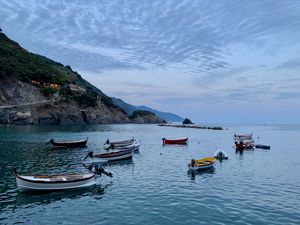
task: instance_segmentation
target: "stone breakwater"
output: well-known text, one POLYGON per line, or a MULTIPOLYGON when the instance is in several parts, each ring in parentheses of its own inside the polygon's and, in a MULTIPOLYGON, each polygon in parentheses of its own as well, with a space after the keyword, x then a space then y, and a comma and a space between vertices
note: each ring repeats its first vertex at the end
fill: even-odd
POLYGON ((191 125, 177 124, 179 125, 171 124, 158 124, 158 126, 172 127, 179 128, 187 128, 202 129, 220 130, 225 130, 221 127, 213 127, 205 126, 191 125))

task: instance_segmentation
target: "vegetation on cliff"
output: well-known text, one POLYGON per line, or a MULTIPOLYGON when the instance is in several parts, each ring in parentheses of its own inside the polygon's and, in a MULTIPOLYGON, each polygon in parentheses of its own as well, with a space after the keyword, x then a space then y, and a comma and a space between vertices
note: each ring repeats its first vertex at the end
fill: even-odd
POLYGON ((37 54, 31 53, 24 49, 16 42, 8 38, 4 33, 0 33, 0 80, 15 78, 24 82, 32 84, 39 87, 41 92, 47 97, 51 97, 53 94, 58 93, 62 101, 68 102, 74 100, 81 106, 90 107, 88 106, 94 107, 97 103, 97 99, 100 99, 106 106, 116 108, 123 111, 126 115, 125 111, 113 103, 111 99, 98 89, 86 81, 75 71, 74 72, 70 66, 65 66, 62 64, 37 54), (79 92, 73 91, 68 87, 71 83, 75 86, 80 87, 85 91, 79 92))
POLYGON ((155 113, 149 111, 141 110, 135 110, 129 117, 133 123, 166 123, 166 121, 165 120, 161 118, 156 116, 155 113))
POLYGON ((134 111, 130 117, 131 119, 141 116, 141 117, 144 116, 155 116, 155 114, 149 111, 137 110, 135 111, 134 111))

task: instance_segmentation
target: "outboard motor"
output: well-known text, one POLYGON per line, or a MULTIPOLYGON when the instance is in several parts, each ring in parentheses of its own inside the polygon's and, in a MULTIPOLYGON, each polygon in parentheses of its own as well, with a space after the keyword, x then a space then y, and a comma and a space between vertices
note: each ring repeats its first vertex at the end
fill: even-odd
POLYGON ((192 159, 190 164, 192 168, 193 167, 195 166, 195 161, 196 160, 192 159))
POLYGON ((224 155, 222 151, 219 151, 218 156, 219 161, 222 162, 223 158, 224 155))
POLYGON ((164 146, 165 144, 165 138, 162 138, 163 144, 164 146))
POLYGON ((95 166, 95 173, 101 176, 102 174, 106 174, 105 175, 110 177, 114 176, 111 174, 113 173, 107 172, 102 168, 104 167, 99 166, 101 167, 96 166, 98 167, 95 166))
POLYGON ((93 151, 90 151, 84 158, 84 159, 89 158, 87 157, 93 158, 93 151))

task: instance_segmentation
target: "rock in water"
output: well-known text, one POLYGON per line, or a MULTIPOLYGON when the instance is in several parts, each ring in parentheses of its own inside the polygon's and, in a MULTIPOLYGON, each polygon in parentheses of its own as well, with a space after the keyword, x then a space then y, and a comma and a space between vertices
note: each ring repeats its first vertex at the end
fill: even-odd
POLYGON ((192 122, 190 119, 187 118, 186 117, 182 123, 183 124, 195 124, 193 123, 192 122))

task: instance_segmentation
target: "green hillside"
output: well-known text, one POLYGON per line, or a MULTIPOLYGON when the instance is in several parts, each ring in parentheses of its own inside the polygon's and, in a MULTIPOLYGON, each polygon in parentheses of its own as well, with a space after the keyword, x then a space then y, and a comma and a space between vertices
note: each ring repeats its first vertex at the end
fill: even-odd
POLYGON ((8 38, 5 34, 0 32, 0 80, 8 79, 12 79, 12 78, 20 80, 24 82, 33 84, 36 86, 40 87, 42 93, 47 96, 51 96, 57 91, 61 97, 61 100, 66 101, 74 100, 83 106, 95 106, 97 98, 101 96, 101 101, 107 106, 115 107, 120 109, 120 107, 116 106, 111 99, 98 89, 86 81, 76 72, 72 70, 70 66, 64 66, 63 64, 59 63, 40 55, 31 53, 24 49, 16 42, 8 38), (78 86, 76 87, 81 87, 86 90, 80 94, 72 92, 68 86, 70 84, 78 86))

